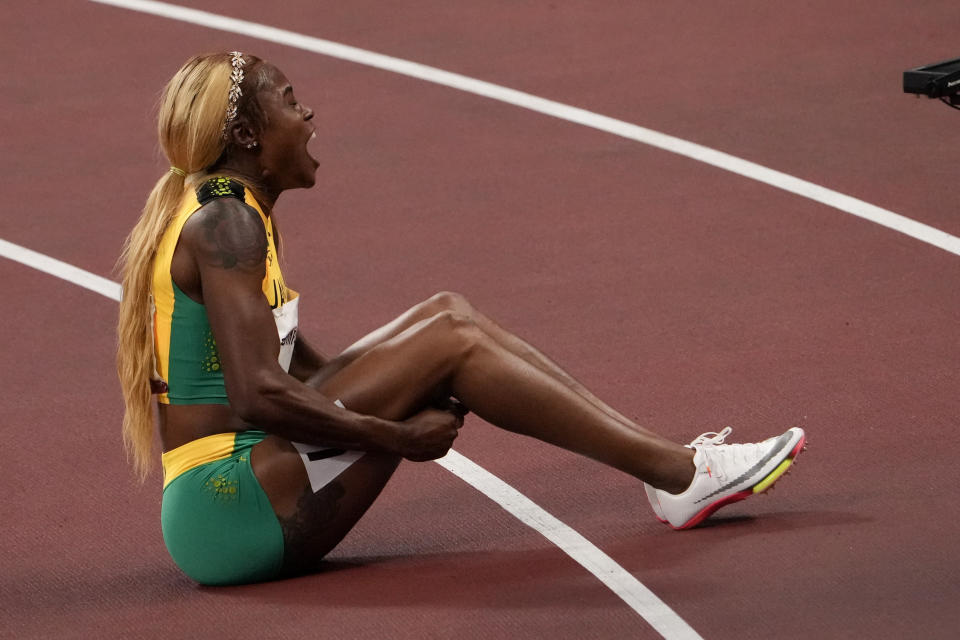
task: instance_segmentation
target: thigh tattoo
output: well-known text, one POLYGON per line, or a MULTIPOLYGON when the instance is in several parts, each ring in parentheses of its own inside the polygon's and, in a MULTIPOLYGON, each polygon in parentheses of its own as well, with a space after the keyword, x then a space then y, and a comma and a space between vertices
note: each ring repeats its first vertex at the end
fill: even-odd
POLYGON ((337 517, 340 513, 341 501, 346 492, 341 482, 334 480, 315 494, 308 483, 298 501, 296 510, 292 516, 279 518, 284 538, 284 568, 289 572, 312 571, 327 552, 339 541, 340 533, 337 525, 337 517))

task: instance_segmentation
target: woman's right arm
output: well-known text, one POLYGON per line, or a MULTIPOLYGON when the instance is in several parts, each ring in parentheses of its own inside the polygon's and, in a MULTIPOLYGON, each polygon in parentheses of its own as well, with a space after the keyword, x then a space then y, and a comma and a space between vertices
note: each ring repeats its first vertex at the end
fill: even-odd
POLYGON ((202 298, 222 362, 227 395, 232 408, 244 420, 290 440, 357 450, 390 452, 416 461, 442 456, 447 450, 430 431, 435 420, 411 420, 399 422, 356 413, 339 407, 329 398, 285 372, 277 361, 280 346, 273 315, 261 288, 265 272, 267 246, 264 226, 256 211, 237 200, 225 198, 212 201, 192 216, 183 229, 178 250, 186 250, 194 260, 199 277, 202 298))

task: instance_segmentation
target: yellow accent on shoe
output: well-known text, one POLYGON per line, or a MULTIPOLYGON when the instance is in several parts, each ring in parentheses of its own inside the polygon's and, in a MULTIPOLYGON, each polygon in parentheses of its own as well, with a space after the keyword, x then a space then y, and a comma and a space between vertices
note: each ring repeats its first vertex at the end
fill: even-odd
POLYGON ((772 485, 789 467, 793 461, 793 460, 789 458, 782 461, 766 478, 752 488, 753 493, 760 493, 764 491, 772 485))

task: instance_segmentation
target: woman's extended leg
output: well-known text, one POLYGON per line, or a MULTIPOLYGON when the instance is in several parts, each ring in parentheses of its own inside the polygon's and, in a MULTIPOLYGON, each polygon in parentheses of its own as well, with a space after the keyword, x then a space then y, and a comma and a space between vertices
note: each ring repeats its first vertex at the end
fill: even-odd
POLYGON ((468 318, 505 349, 554 378, 585 399, 611 418, 632 429, 651 433, 618 412, 598 398, 578 381, 536 348, 519 337, 509 332, 477 309, 462 295, 451 292, 440 292, 410 309, 392 321, 365 336, 349 347, 341 355, 342 361, 348 363, 374 347, 398 335, 412 326, 443 312, 451 312, 468 318))

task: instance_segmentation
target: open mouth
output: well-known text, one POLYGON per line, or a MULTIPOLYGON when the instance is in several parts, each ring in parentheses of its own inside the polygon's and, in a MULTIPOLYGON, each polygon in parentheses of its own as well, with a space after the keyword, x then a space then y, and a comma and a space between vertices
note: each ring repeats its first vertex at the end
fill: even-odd
POLYGON ((319 163, 315 157, 310 151, 310 147, 315 145, 315 141, 317 137, 316 131, 313 131, 309 137, 306 142, 306 152, 308 156, 313 162, 315 165, 319 166, 319 163))

